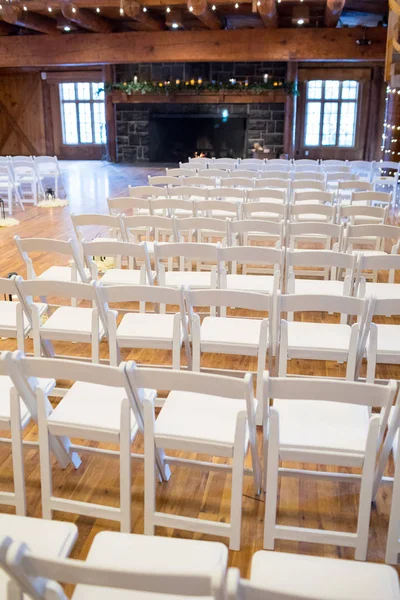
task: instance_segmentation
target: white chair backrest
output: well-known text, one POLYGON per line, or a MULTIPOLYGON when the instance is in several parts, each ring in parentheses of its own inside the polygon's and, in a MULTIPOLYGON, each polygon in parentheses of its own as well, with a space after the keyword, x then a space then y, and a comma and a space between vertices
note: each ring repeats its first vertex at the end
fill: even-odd
POLYGON ((149 200, 150 208, 150 213, 155 216, 159 211, 163 212, 165 216, 173 216, 176 210, 181 210, 188 211, 193 214, 195 209, 194 204, 192 200, 178 198, 167 198, 163 199, 149 200))
POLYGON ((261 312, 271 312, 273 303, 273 296, 271 295, 253 292, 248 292, 236 290, 194 290, 187 287, 184 292, 187 303, 189 315, 193 317, 193 307, 229 307, 234 306, 235 308, 261 312))
POLYGON ((216 200, 206 200, 202 201, 198 200, 194 201, 195 211, 195 215, 198 217, 199 213, 203 213, 207 216, 212 217, 217 217, 221 215, 221 211, 227 212, 226 216, 230 216, 233 218, 239 218, 240 214, 241 205, 238 201, 234 201, 224 200, 214 199, 216 200))
POLYGON ((353 180, 342 180, 338 182, 338 192, 347 190, 352 191, 372 191, 373 187, 371 183, 365 181, 353 180))
POLYGON ((285 203, 287 199, 287 195, 285 190, 273 188, 260 188, 256 189, 247 191, 247 202, 262 201, 271 201, 276 202, 285 203))
POLYGON ((154 252, 156 260, 178 257, 191 260, 202 260, 217 263, 217 246, 212 244, 180 242, 181 243, 173 243, 158 245, 160 244, 155 243, 154 248, 154 252))
POLYGON ((128 188, 129 192, 129 196, 137 198, 150 198, 165 197, 166 193, 165 189, 154 186, 130 186, 129 184, 128 188))
POLYGON ((225 169, 225 170, 219 167, 218 168, 200 169, 199 170, 199 175, 202 176, 206 176, 218 178, 222 177, 226 177, 229 170, 230 169, 225 169))
POLYGON ((200 198, 206 199, 208 197, 209 189, 202 188, 200 187, 196 187, 192 185, 187 185, 189 186, 183 185, 185 186, 171 188, 169 191, 169 198, 179 198, 188 200, 192 200, 200 198))
POLYGON ((333 192, 313 190, 308 190, 304 191, 300 190, 301 191, 295 191, 293 195, 293 203, 308 203, 317 201, 321 204, 332 205, 334 196, 333 192))
POLYGON ((284 191, 288 195, 291 183, 289 179, 268 178, 268 173, 263 173, 263 177, 255 181, 255 188, 277 188, 284 191))
POLYGON ((333 224, 334 223, 312 222, 291 222, 293 221, 287 223, 287 245, 293 248, 296 238, 307 238, 311 239, 315 238, 314 242, 318 242, 318 238, 328 246, 333 239, 337 240, 338 246, 340 249, 343 236, 343 225, 333 224))
POLYGON ((326 175, 326 179, 327 183, 335 183, 343 181, 357 181, 358 179, 358 175, 353 173, 345 172, 341 170, 335 170, 333 171, 327 171, 326 175))
POLYGON ((58 160, 56 156, 37 156, 33 158, 37 171, 39 175, 44 174, 59 174, 60 170, 58 160))
POLYGON ((259 177, 259 172, 254 170, 244 169, 245 168, 239 169, 239 168, 234 171, 230 171, 227 177, 232 179, 239 178, 246 178, 251 180, 259 177))
POLYGON ((385 208, 371 206, 360 204, 353 204, 348 206, 340 205, 338 207, 338 219, 339 223, 342 219, 348 219, 351 224, 355 224, 355 217, 372 217, 381 220, 383 224, 385 222, 388 210, 387 207, 385 208))
POLYGON ((255 246, 232 246, 228 247, 218 247, 218 259, 219 263, 230 263, 235 262, 244 265, 248 264, 251 265, 257 264, 268 265, 273 265, 282 272, 285 250, 283 249, 255 246))
POLYGON ((132 237, 135 242, 138 234, 134 234, 138 231, 143 235, 143 227, 146 231, 146 239, 150 240, 153 235, 156 240, 160 232, 164 233, 167 232, 174 237, 175 235, 174 221, 169 217, 154 215, 141 215, 128 217, 123 215, 121 219, 124 236, 124 240, 128 242, 132 237))
POLYGON ((188 186, 195 186, 216 187, 216 177, 208 177, 204 175, 195 176, 187 177, 181 180, 181 185, 188 186))
POLYGON ((351 195, 351 203, 353 204, 359 202, 367 203, 371 205, 375 203, 382 205, 390 206, 392 199, 392 194, 383 192, 371 191, 353 191, 351 195))
MULTIPOLYGON (((144 211, 150 213, 150 208, 149 199, 145 198, 127 197, 119 197, 117 198, 108 198, 107 202, 110 214, 119 214, 128 212, 132 212, 133 215, 140 211, 144 211)), ((164 193, 165 196, 165 190, 164 193)))
POLYGON ((192 169, 174 168, 166 168, 166 176, 179 177, 194 176, 196 172, 192 169))
POLYGON ((224 199, 226 200, 231 199, 235 199, 245 201, 246 197, 246 191, 241 189, 235 189, 224 187, 209 189, 208 192, 208 199, 224 199))
POLYGON ((234 235, 239 234, 263 234, 262 237, 278 238, 283 246, 284 222, 284 218, 280 221, 271 221, 256 219, 233 220, 229 219, 227 222, 228 236, 228 245, 234 245, 234 235))
POLYGON ((326 222, 334 223, 336 220, 336 207, 334 206, 319 204, 312 204, 298 203, 289 205, 289 215, 290 219, 295 221, 303 215, 308 215, 308 220, 310 221, 321 220, 317 217, 321 216, 325 217, 326 222))
POLYGON ((241 177, 236 175, 235 177, 227 177, 221 178, 221 186, 227 188, 236 188, 234 187, 245 189, 254 189, 254 179, 247 177, 241 177))
POLYGON ((182 181, 180 177, 164 176, 149 176, 148 178, 149 186, 180 186, 182 185, 182 181))
POLYGON ((400 254, 384 254, 367 256, 361 253, 359 257, 357 271, 357 277, 360 277, 363 271, 367 270, 376 271, 389 271, 388 280, 389 283, 395 283, 395 271, 400 269, 400 254))
POLYGON ((294 182, 307 180, 314 181, 322 182, 324 183, 326 179, 326 175, 324 173, 308 171, 300 172, 298 172, 297 171, 293 173, 293 180, 294 182))
POLYGON ((238 163, 238 159, 230 158, 217 158, 213 160, 212 164, 219 165, 230 165, 230 169, 231 168, 235 167, 238 163))
POLYGON ((400 165, 398 162, 392 161, 380 161, 375 164, 376 168, 376 170, 380 170, 381 172, 386 171, 390 171, 399 172, 400 165))
POLYGON ((206 165, 211 162, 213 160, 205 157, 197 157, 193 158, 189 157, 188 160, 188 162, 195 166, 201 166, 206 165))
POLYGON ((149 282, 152 283, 153 279, 151 270, 149 257, 147 249, 146 242, 138 244, 127 242, 108 240, 102 240, 98 241, 94 240, 94 241, 82 243, 84 253, 86 261, 92 267, 94 262, 93 257, 97 256, 114 257, 126 257, 131 260, 129 262, 131 268, 136 267, 136 260, 139 259, 144 261, 149 282))
POLYGON ((288 248, 286 254, 286 267, 296 275, 296 271, 292 268, 296 266, 319 267, 328 267, 343 268, 354 276, 356 267, 357 257, 354 255, 344 253, 330 250, 321 250, 317 252, 310 250, 303 250, 299 249, 295 251, 288 248))
POLYGON ((72 221, 77 239, 80 243, 87 236, 81 230, 81 228, 91 227, 91 230, 96 227, 96 233, 90 233, 91 238, 95 238, 98 233, 98 228, 108 228, 108 233, 112 232, 115 236, 122 235, 123 230, 122 226, 121 217, 117 215, 89 214, 81 214, 79 215, 71 214, 72 221))
POLYGON ((185 218, 175 219, 176 228, 177 234, 177 239, 179 239, 179 234, 183 232, 205 230, 208 232, 210 231, 222 233, 226 234, 227 230, 227 219, 206 217, 191 217, 185 218))
POLYGON ((329 160, 323 160, 321 161, 321 165, 326 168, 329 167, 348 167, 348 165, 347 161, 343 160, 331 159, 327 159, 329 160))
POLYGON ((333 166, 328 165, 324 165, 323 168, 323 172, 327 173, 328 174, 333 173, 331 174, 337 173, 335 174, 345 173, 350 174, 350 167, 346 165, 341 166, 337 165, 331 165, 333 166))
POLYGON ((251 158, 245 158, 240 160, 240 162, 238 166, 244 165, 249 166, 252 170, 254 167, 261 168, 264 164, 265 166, 265 162, 263 159, 251 158))
POLYGON ((178 306, 181 314, 184 312, 183 295, 183 291, 179 288, 157 286, 139 285, 111 285, 103 286, 100 282, 96 282, 95 286, 97 295, 99 300, 104 306, 106 311, 109 310, 109 305, 119 304, 126 302, 137 302, 143 304, 144 310, 146 303, 158 306, 156 312, 158 312, 165 315, 166 305, 178 306))
POLYGON ((262 169, 263 164, 262 161, 254 163, 255 162, 245 162, 241 161, 241 162, 236 168, 237 171, 247 170, 254 173, 254 176, 258 176, 258 172, 262 169))
POLYGON ((188 170, 192 172, 192 174, 197 171, 198 167, 198 165, 194 164, 191 162, 179 162, 179 168, 182 169, 188 170))
POLYGON ((291 182, 291 188, 292 192, 299 190, 307 190, 305 189, 314 190, 325 191, 325 181, 320 181, 316 179, 308 179, 306 180, 296 180, 291 182))
POLYGON ((280 181, 287 182, 290 178, 290 174, 288 171, 284 171, 268 169, 269 170, 263 170, 260 175, 260 179, 262 180, 269 179, 282 180, 280 181))
POLYGON ((278 161, 270 161, 262 167, 262 172, 266 174, 261 176, 263 176, 267 177, 269 172, 271 171, 275 171, 283 173, 288 173, 292 170, 292 166, 290 162, 286 161, 276 160, 278 161))
POLYGON ((256 215, 262 216, 263 213, 268 213, 273 214, 279 216, 286 221, 287 215, 287 205, 276 202, 254 201, 246 203, 241 206, 241 213, 244 218, 250 218, 258 216, 256 215))
MULTIPOLYGON (((376 238, 382 240, 382 244, 386 240, 393 240, 396 247, 398 245, 400 238, 400 227, 392 225, 378 224, 370 224, 354 225, 348 224, 346 228, 346 245, 355 241, 360 244, 361 238, 367 238, 366 243, 369 238, 376 238)), ((392 246, 392 252, 395 250, 392 246)))
POLYGON ((365 318, 368 308, 368 300, 344 295, 339 295, 299 294, 281 294, 278 290, 277 295, 277 311, 278 317, 283 313, 306 312, 327 312, 332 314, 337 313, 361 317, 361 321, 365 318))
POLYGON ((78 282, 54 281, 38 279, 24 280, 20 277, 17 277, 16 282, 18 292, 24 300, 24 305, 30 305, 30 299, 39 298, 44 299, 48 297, 54 297, 83 300, 94 302, 96 299, 94 288, 91 284, 78 282))
POLYGON ((321 174, 322 173, 322 169, 320 165, 306 164, 308 165, 299 165, 295 164, 294 167, 294 172, 293 170, 294 177, 302 173, 308 173, 310 178, 317 174, 321 174))
POLYGON ((305 166, 318 165, 320 164, 320 161, 317 159, 297 159, 299 160, 294 160, 293 163, 294 168, 296 168, 298 166, 307 165, 305 166))

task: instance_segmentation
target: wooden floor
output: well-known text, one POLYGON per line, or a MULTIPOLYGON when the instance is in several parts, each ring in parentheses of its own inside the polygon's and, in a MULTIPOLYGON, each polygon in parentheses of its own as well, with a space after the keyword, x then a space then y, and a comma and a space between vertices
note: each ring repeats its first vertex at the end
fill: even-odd
MULTIPOLYGON (((67 239, 72 235, 70 212, 107 212, 106 197, 126 195, 128 184, 143 185, 147 183, 147 174, 161 174, 161 169, 132 167, 95 162, 63 162, 62 167, 65 192, 70 202, 70 207, 53 209, 27 208, 24 214, 19 211, 14 215, 21 223, 12 229, 0 228, 0 277, 14 271, 26 277, 21 260, 14 243, 13 236, 67 239)), ((279 523, 300 526, 355 531, 359 488, 354 484, 300 481, 286 477, 280 484, 279 497, 279 523)), ((157 486, 158 501, 162 510, 194 517, 223 521, 229 520, 230 476, 214 472, 209 474, 200 470, 173 468, 171 481, 157 486)), ((54 464, 53 474, 55 494, 82 500, 118 506, 119 500, 118 461, 114 458, 97 457, 82 453, 83 463, 77 472, 69 467, 64 471, 54 464)), ((230 552, 229 564, 240 568, 242 575, 247 577, 252 554, 262 548, 264 512, 264 498, 255 496, 251 480, 245 477, 243 497, 242 548, 240 552, 230 552)), ((369 561, 383 562, 384 557, 391 498, 391 487, 382 486, 372 510, 368 557, 369 561)), ((105 529, 118 530, 118 525, 113 522, 57 512, 55 518, 75 522, 79 529, 79 538, 71 556, 84 559, 95 534, 105 529)), ((28 450, 25 455, 28 515, 41 517, 40 482, 38 455, 37 450, 28 450)), ((353 558, 353 550, 338 547, 295 542, 277 541, 275 550, 343 558, 353 558)), ((134 461, 132 488, 132 520, 134 533, 143 533, 143 465, 134 461)), ((331 362, 294 360, 289 363, 290 373, 326 376, 344 376, 344 367, 331 362)), ((255 358, 214 355, 205 355, 204 366, 256 370, 255 358)), ((171 355, 168 351, 137 350, 124 355, 141 363, 171 364, 171 355)), ((12 490, 12 465, 8 447, 0 446, 0 484, 2 489, 12 490)), ((82 344, 57 344, 57 352, 89 357, 88 348, 82 344)), ((156 534, 199 539, 216 539, 209 536, 159 528, 156 534)), ((379 378, 400 378, 400 368, 393 366, 379 366, 379 378)), ((14 341, 0 340, 0 350, 15 348, 14 341)), ((45 255, 36 257, 41 271, 49 265, 45 255)), ((32 440, 37 439, 37 427, 31 425, 27 437, 32 440)), ((134 445, 134 451, 142 451, 142 440, 140 435, 134 445)), ((107 345, 103 343, 100 356, 107 357, 107 345)), ((0 507, 1 512, 12 512, 12 508, 0 507)), ((393 473, 391 464, 388 472, 393 473)))

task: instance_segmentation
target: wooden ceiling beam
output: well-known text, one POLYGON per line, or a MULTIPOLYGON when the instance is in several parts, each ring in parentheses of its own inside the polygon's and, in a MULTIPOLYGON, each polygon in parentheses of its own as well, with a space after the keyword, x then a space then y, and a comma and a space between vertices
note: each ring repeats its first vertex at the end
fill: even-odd
POLYGON ((371 45, 357 45, 356 40, 363 37, 363 27, 353 28, 321 29, 270 29, 266 37, 265 30, 250 30, 192 31, 134 32, 84 35, 71 33, 60 37, 56 45, 50 36, 0 36, 0 67, 31 67, 89 65, 152 62, 206 62, 218 60, 223 62, 268 61, 383 61, 385 57, 386 28, 368 28, 368 38, 372 41, 371 45))
POLYGON ((75 3, 65 2, 61 3, 61 11, 64 17, 70 21, 87 30, 96 33, 111 33, 114 29, 112 22, 105 18, 95 13, 91 10, 87 8, 80 8, 75 5, 75 3))
POLYGON ((188 0, 188 10, 200 20, 204 24, 211 30, 217 30, 221 29, 222 25, 218 17, 209 9, 208 5, 207 0, 188 0))
POLYGON ((57 35, 61 34, 61 31, 57 28, 57 24, 55 20, 43 15, 40 15, 30 11, 24 11, 23 8, 15 6, 6 6, 4 4, 0 13, 0 19, 6 23, 22 27, 46 34, 57 35))
POLYGON ((143 26, 149 31, 161 31, 165 29, 164 23, 160 19, 156 19, 147 12, 143 12, 143 7, 140 3, 135 0, 123 0, 122 7, 125 14, 134 20, 138 22, 143 26))
POLYGON ((278 27, 278 16, 276 4, 276 0, 258 0, 257 4, 257 8, 259 15, 262 20, 265 27, 268 28, 274 28, 278 27))
POLYGON ((327 0, 325 10, 324 21, 325 27, 336 27, 341 16, 345 5, 345 0, 327 0))
MULTIPOLYGON (((121 4, 121 0, 74 0, 74 4, 80 8, 90 8, 95 10, 97 7, 102 8, 110 8, 115 7, 118 13, 121 4)), ((148 9, 155 8, 163 8, 176 6, 182 7, 186 5, 187 0, 145 0, 145 5, 148 9)), ((31 11, 42 11, 46 12, 48 4, 45 0, 29 0, 29 7, 31 11)), ((217 0, 217 4, 222 4, 226 6, 230 5, 234 6, 238 0, 217 0)), ((308 5, 321 5, 321 0, 306 0, 308 5)), ((252 5, 254 0, 240 0, 240 5, 248 4, 252 5)), ((23 6, 24 0, 13 0, 13 5, 23 6)), ((293 4, 293 0, 281 0, 282 5, 289 4, 293 4)), ((62 0, 52 0, 52 6, 55 7, 59 3, 60 5, 62 0)), ((385 7, 384 0, 381 1, 385 7)), ((386 10, 384 7, 383 12, 386 10)))

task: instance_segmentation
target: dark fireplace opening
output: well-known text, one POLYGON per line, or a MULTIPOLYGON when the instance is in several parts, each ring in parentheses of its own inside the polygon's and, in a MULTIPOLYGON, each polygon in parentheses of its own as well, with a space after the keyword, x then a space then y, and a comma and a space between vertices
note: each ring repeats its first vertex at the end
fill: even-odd
POLYGON ((204 153, 206 157, 225 158, 234 158, 246 155, 245 147, 246 137, 246 118, 233 116, 222 110, 221 115, 213 117, 202 115, 172 114, 153 114, 150 118, 150 140, 149 157, 151 162, 175 163, 180 161, 185 162, 190 157, 204 153))

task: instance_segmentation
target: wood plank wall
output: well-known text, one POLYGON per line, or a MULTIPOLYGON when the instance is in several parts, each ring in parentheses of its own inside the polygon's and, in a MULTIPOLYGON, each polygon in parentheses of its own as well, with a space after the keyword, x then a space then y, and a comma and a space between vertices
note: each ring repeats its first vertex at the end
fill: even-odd
POLYGON ((42 84, 40 72, 1 74, 0 79, 0 155, 37 155, 46 153, 45 132, 45 123, 42 92, 42 84))

